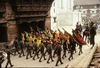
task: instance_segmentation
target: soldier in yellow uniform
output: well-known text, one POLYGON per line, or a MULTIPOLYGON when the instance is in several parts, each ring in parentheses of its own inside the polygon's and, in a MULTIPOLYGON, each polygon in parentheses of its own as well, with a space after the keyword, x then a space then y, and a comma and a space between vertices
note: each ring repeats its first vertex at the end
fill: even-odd
POLYGON ((28 39, 26 39, 26 40, 27 52, 26 59, 28 59, 29 54, 31 59, 32 56, 31 53, 31 48, 33 47, 31 47, 28 39))
POLYGON ((25 32, 26 37, 28 37, 28 32, 25 32))
POLYGON ((22 34, 22 41, 24 45, 25 38, 23 32, 22 34))
POLYGON ((30 46, 33 46, 33 38, 31 34, 30 33, 29 40, 30 46))
POLYGON ((58 42, 59 38, 59 35, 55 30, 55 37, 57 40, 58 42))
POLYGON ((38 55, 39 49, 37 45, 37 39, 35 39, 33 44, 35 53, 33 57, 33 60, 35 60, 35 59, 36 54, 38 59, 40 57, 38 55))
POLYGON ((38 36, 37 41, 37 43, 38 47, 39 47, 41 43, 41 40, 38 36))

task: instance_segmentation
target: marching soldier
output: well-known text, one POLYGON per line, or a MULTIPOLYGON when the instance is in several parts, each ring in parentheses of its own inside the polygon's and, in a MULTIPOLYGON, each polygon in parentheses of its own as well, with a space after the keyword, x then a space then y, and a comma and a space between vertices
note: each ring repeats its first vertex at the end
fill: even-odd
POLYGON ((85 27, 85 30, 83 31, 83 39, 84 39, 84 37, 85 37, 85 41, 87 41, 89 43, 89 27, 87 23, 85 27), (86 36, 86 37, 85 36, 86 36))
POLYGON ((75 39, 70 38, 70 55, 68 59, 70 62, 70 58, 74 59, 73 58, 73 52, 75 51, 75 47, 76 43, 74 40, 75 39))
POLYGON ((29 34, 29 40, 30 46, 33 46, 33 38, 31 34, 29 34))
MULTIPOLYGON (((76 44, 79 45, 79 55, 83 53, 82 50, 82 44, 76 44)), ((80 31, 76 30, 76 33, 80 36, 82 37, 80 33, 80 31)))
POLYGON ((63 54, 62 58, 65 59, 63 58, 67 56, 66 55, 67 45, 67 41, 68 40, 64 41, 63 46, 63 54))
POLYGON ((22 53, 23 55, 24 56, 25 56, 24 51, 23 47, 24 49, 24 44, 22 40, 21 41, 20 39, 19 44, 21 51, 19 55, 20 58, 22 53))
POLYGON ((70 40, 71 42, 71 38, 68 34, 67 38, 68 50, 68 54, 70 51, 71 47, 70 43, 71 45, 70 40))
POLYGON ((7 53, 7 60, 6 67, 4 68, 8 68, 7 67, 9 63, 12 68, 13 66, 11 62, 11 58, 10 60, 11 56, 10 57, 11 53, 13 55, 10 51, 9 46, 7 44, 5 52, 7 53))
POLYGON ((30 55, 30 59, 32 57, 31 52, 31 47, 29 43, 29 40, 26 40, 27 52, 26 59, 28 59, 28 55, 30 55))
POLYGON ((38 55, 39 51, 37 43, 37 39, 35 39, 33 44, 35 53, 33 57, 33 60, 35 60, 35 59, 36 54, 38 59, 40 57, 38 55))
POLYGON ((14 55, 15 54, 16 56, 16 51, 19 55, 19 49, 18 38, 16 37, 14 41, 15 51, 14 55))
POLYGON ((0 52, 0 68, 2 67, 2 63, 4 62, 4 56, 2 52, 0 52))
POLYGON ((62 65, 63 63, 61 59, 61 54, 62 48, 61 47, 61 43, 59 42, 57 46, 57 58, 58 56, 57 61, 55 66, 58 66, 58 62, 60 62, 62 65))
POLYGON ((47 46, 47 50, 49 57, 47 61, 48 64, 50 59, 51 59, 52 63, 54 61, 52 55, 52 45, 50 40, 47 46))
POLYGON ((34 50, 35 52, 34 44, 36 43, 35 40, 37 39, 35 35, 33 35, 33 47, 32 45, 33 54, 35 53, 34 50))
POLYGON ((79 44, 79 54, 78 55, 82 54, 83 53, 82 50, 82 46, 83 45, 79 44))
POLYGON ((25 38, 23 32, 22 34, 22 42, 24 43, 25 42, 25 38))
POLYGON ((49 39, 47 37, 44 43, 46 48, 45 52, 45 56, 46 55, 48 48, 47 50, 47 46, 49 43, 49 39))
POLYGON ((53 58, 55 58, 55 54, 57 54, 57 44, 54 48, 53 58))
POLYGON ((57 52, 57 43, 58 43, 56 39, 55 38, 51 41, 53 42, 53 46, 54 50, 53 57, 55 57, 55 55, 57 52))
POLYGON ((90 27, 90 45, 92 45, 91 50, 94 46, 95 44, 95 41, 96 29, 93 22, 91 22, 90 27))
POLYGON ((41 41, 40 48, 41 56, 39 60, 40 63, 43 56, 45 61, 46 60, 44 52, 44 47, 45 49, 43 42, 44 41, 41 41))

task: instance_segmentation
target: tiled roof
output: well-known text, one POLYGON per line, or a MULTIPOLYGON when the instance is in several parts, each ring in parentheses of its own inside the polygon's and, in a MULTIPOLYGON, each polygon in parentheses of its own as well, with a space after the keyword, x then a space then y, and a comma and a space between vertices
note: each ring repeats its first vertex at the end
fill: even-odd
POLYGON ((100 4, 100 0, 74 0, 74 5, 91 5, 96 4, 100 4))

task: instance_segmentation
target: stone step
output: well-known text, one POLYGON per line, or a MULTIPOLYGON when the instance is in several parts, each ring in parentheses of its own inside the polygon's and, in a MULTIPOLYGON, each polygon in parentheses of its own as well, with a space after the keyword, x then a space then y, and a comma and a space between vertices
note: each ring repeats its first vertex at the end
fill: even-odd
POLYGON ((68 67, 74 67, 80 63, 80 61, 90 52, 86 52, 86 53, 81 55, 75 59, 70 63, 68 67))
MULTIPOLYGON (((84 55, 86 56, 82 57, 85 58, 81 60, 76 66, 77 68, 81 67, 80 68, 83 66, 85 65, 84 64, 88 61, 86 61, 88 56, 90 52, 84 55)), ((84 67, 84 68, 85 68, 86 67, 84 67)))
POLYGON ((70 68, 73 67, 78 68, 76 67, 87 68, 88 67, 93 57, 93 55, 95 52, 97 48, 97 45, 92 48, 94 49, 92 49, 83 55, 82 55, 78 58, 76 59, 70 64, 69 65, 70 68))

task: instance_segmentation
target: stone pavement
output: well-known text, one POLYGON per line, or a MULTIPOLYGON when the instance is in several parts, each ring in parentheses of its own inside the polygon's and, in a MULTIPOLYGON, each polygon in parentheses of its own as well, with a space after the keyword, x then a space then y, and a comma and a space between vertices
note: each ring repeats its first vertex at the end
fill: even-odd
MULTIPOLYGON (((30 58, 26 60, 26 57, 24 56, 25 57, 19 58, 18 55, 17 56, 11 56, 11 61, 12 61, 12 63, 13 63, 14 67, 54 67, 54 68, 57 67, 58 68, 58 67, 65 67, 68 66, 73 63, 72 62, 76 61, 77 63, 81 63, 78 61, 82 59, 86 59, 84 58, 88 54, 88 52, 91 52, 92 49, 90 49, 91 47, 90 45, 85 45, 83 46, 83 54, 80 55, 79 57, 78 52, 79 50, 77 46, 77 53, 75 53, 73 56, 75 58, 73 60, 69 61, 68 58, 69 57, 69 53, 67 53, 67 57, 65 59, 62 59, 63 62, 64 64, 61 64, 60 63, 58 64, 59 66, 55 66, 56 63, 57 57, 54 58, 54 62, 52 62, 50 61, 50 63, 48 64, 46 63, 47 62, 47 60, 44 60, 42 59, 42 62, 39 62, 39 59, 37 59, 37 57, 35 58, 36 60, 32 60, 32 58, 30 58), (75 59, 77 59, 75 60, 75 59)), ((100 39, 99 38, 100 38, 100 34, 99 35, 96 35, 96 39, 95 40, 96 40, 96 43, 99 43, 100 42, 100 39)), ((66 28, 66 27, 64 27, 68 32, 71 33, 71 30, 72 28, 66 28)), ((2 65, 4 68, 6 63, 6 59, 2 65)), ((46 59, 48 59, 48 55, 46 55, 46 59)), ((74 28, 74 27, 73 27, 74 28)), ((60 28, 61 29, 61 28, 60 28)), ((63 30, 62 30, 63 31, 63 30)), ((63 53, 62 54, 63 54, 63 53)))
MULTIPOLYGON (((25 56, 21 58, 18 57, 18 55, 14 56, 11 56, 11 60, 15 68, 16 67, 55 67, 56 62, 57 58, 57 57, 54 58, 54 62, 51 62, 51 59, 49 64, 45 63, 47 62, 47 60, 43 60, 42 58, 42 62, 39 62, 39 58, 38 60, 36 56, 35 60, 32 60, 32 58, 30 58, 26 60, 26 56, 25 56)), ((64 59, 62 59, 62 60, 64 64, 61 65, 60 63, 57 65, 60 65, 56 67, 64 67, 68 65, 71 61, 68 60, 69 54, 70 53, 67 53, 67 57, 64 59)), ((89 47, 86 45, 84 45, 83 48, 83 54, 86 52, 91 50, 90 47, 89 47)), ((77 48, 77 53, 75 53, 73 57, 75 58, 73 60, 79 56, 78 53, 78 46, 77 48)), ((2 66, 4 67, 6 63, 6 61, 5 61, 2 66)), ((46 59, 48 59, 48 55, 46 55, 46 59)), ((63 54, 63 53, 62 52, 62 54, 63 54)))

